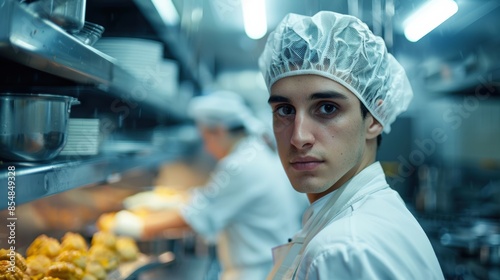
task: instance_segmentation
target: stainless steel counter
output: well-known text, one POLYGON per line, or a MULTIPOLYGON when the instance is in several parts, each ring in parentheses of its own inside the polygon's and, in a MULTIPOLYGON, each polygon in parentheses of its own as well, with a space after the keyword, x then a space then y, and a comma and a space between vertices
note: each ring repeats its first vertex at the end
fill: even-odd
MULTIPOLYGON (((163 247, 169 249, 175 256, 175 261, 162 266, 153 267, 138 274, 137 280, 219 280, 218 275, 220 271, 220 266, 216 258, 216 245, 205 243, 198 235, 186 233, 183 238, 173 239, 166 243, 163 243, 163 247)), ((153 243, 158 247, 162 247, 161 243, 153 243)))
POLYGON ((199 257, 191 255, 192 256, 185 256, 181 259, 169 265, 157 268, 144 272, 139 275, 138 280, 217 280, 217 271, 213 267, 213 260, 209 257, 199 257))

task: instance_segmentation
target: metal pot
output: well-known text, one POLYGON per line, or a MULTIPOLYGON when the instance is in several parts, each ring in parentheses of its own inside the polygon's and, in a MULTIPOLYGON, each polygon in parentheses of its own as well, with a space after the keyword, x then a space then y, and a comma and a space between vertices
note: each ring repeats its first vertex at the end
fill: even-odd
POLYGON ((24 94, 0 93, 0 118, 1 122, 0 131, 0 158, 13 161, 40 161, 52 159, 58 155, 63 148, 65 144, 67 136, 67 127, 71 106, 79 104, 78 99, 68 96, 62 96, 46 94, 24 94))
POLYGON ((71 33, 77 33, 84 27, 86 7, 86 0, 35 0, 28 6, 42 18, 47 18, 61 27, 65 30, 71 33))

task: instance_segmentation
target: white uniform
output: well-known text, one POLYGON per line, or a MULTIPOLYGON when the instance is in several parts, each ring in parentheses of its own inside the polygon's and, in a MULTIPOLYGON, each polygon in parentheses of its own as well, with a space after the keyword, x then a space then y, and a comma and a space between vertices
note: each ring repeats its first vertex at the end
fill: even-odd
MULTIPOLYGON (((414 217, 408 210, 397 192, 388 187, 380 163, 376 162, 354 177, 349 183, 363 185, 361 189, 368 194, 348 207, 340 213, 316 235, 312 238, 305 250, 294 279, 306 280, 323 279, 424 279, 444 279, 440 266, 432 247, 425 233, 414 217), (370 193, 370 189, 375 191, 370 193)), ((312 204, 304 215, 304 231, 308 231, 308 224, 326 203, 333 192, 312 204)))
POLYGON ((208 185, 195 191, 189 205, 183 209, 182 214, 187 223, 198 233, 207 238, 217 240, 217 251, 222 270, 221 280, 254 280, 265 279, 272 267, 272 257, 271 248, 283 243, 293 236, 301 228, 300 223, 302 214, 309 204, 305 195, 296 193, 290 184, 277 155, 257 139, 250 137, 239 142, 234 150, 230 154, 220 161, 208 185))

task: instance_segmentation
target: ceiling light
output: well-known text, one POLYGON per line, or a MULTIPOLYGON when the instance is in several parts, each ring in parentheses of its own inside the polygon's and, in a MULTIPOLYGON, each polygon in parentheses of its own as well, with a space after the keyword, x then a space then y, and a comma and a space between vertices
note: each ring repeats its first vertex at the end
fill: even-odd
POLYGON ((242 6, 243 15, 245 32, 249 38, 256 40, 262 38, 267 32, 267 20, 266 13, 265 0, 241 0, 242 6))
POLYGON ((165 23, 172 26, 179 24, 180 18, 178 12, 172 2, 172 0, 152 0, 152 2, 165 23))
POLYGON ((405 37, 412 42, 416 42, 452 16, 458 11, 458 5, 452 0, 429 0, 420 7, 420 8, 407 18, 403 24, 405 37))

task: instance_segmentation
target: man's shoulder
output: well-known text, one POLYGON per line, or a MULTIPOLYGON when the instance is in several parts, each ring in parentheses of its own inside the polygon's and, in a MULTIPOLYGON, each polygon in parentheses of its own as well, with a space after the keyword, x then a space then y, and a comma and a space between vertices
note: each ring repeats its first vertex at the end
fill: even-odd
MULTIPOLYGON (((401 238, 408 236, 415 236, 415 233, 407 232, 420 229, 420 227, 413 217, 395 197, 391 197, 390 192, 384 192, 387 197, 386 199, 379 199, 360 201, 358 205, 354 205, 338 215, 336 219, 324 227, 311 241, 310 246, 315 248, 316 244, 320 248, 332 250, 336 248, 341 249, 345 246, 352 247, 378 247, 381 243, 392 242, 388 237, 401 238)), ((318 254, 317 250, 310 253, 318 254)))
MULTIPOLYGON (((427 244, 427 237, 418 223, 408 211, 394 200, 395 207, 383 208, 378 208, 378 203, 371 205, 365 204, 356 208, 351 208, 320 231, 311 241, 307 247, 306 254, 310 260, 315 259, 355 258, 357 256, 362 257, 368 255, 376 255, 381 257, 386 254, 391 254, 398 251, 398 248, 406 248, 410 251, 412 250, 416 252, 420 249, 415 247, 412 243, 427 244)), ((381 203, 388 203, 394 199, 389 199, 381 203)))

